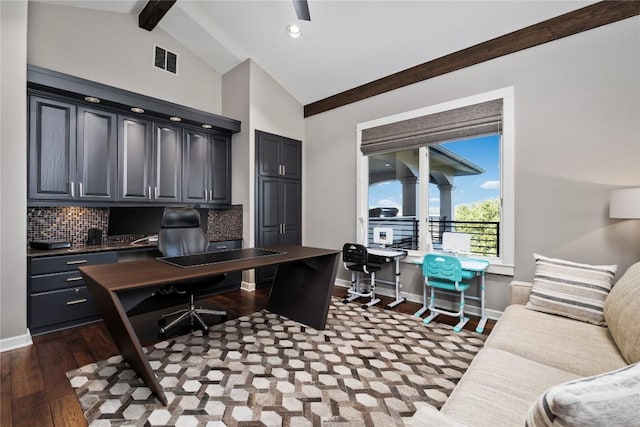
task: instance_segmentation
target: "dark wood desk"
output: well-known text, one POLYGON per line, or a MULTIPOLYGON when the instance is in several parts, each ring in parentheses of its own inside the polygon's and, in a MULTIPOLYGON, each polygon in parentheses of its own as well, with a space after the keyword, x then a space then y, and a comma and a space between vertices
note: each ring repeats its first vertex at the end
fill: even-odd
POLYGON ((327 317, 329 304, 340 257, 340 251, 298 246, 282 246, 275 248, 266 248, 286 253, 250 259, 238 260, 187 268, 178 267, 152 259, 115 264, 88 266, 79 269, 89 290, 94 298, 107 327, 123 356, 164 405, 168 403, 165 395, 143 352, 140 342, 127 316, 127 312, 148 297, 157 286, 201 280, 226 273, 273 265, 278 265, 267 306, 268 310, 317 329, 324 329, 327 317))

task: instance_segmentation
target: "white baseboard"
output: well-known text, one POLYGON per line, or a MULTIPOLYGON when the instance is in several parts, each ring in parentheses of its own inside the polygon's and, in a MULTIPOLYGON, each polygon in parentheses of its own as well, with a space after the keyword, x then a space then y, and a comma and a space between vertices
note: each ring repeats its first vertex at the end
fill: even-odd
POLYGON ((28 328, 26 334, 0 340, 0 352, 3 352, 11 350, 28 346, 33 344, 31 335, 28 328))
MULTIPOLYGON (((404 297, 408 301, 420 304, 423 304, 423 295, 412 294, 412 293, 401 292, 401 296, 404 297)), ((395 289, 376 285, 376 294, 382 295, 395 298, 395 289)), ((457 304, 447 300, 436 299, 436 301, 438 306, 448 310, 457 310, 457 304)), ((480 317, 481 313, 481 307, 467 303, 465 306, 465 313, 480 317)), ((486 314, 489 319, 498 320, 504 312, 496 310, 485 309, 486 314)), ((352 285, 350 281, 342 279, 336 279, 335 285, 341 287, 348 288, 352 285)))
POLYGON ((241 290, 249 291, 250 292, 254 292, 256 289, 256 285, 257 284, 253 283, 242 281, 241 284, 241 290))

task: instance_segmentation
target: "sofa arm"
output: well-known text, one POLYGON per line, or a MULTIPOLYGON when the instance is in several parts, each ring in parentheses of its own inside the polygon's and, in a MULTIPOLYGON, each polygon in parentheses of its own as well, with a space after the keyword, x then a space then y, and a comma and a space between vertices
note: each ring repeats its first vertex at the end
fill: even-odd
POLYGON ((403 418, 403 421, 406 427, 426 427, 430 426, 447 427, 467 427, 466 425, 458 422, 431 406, 421 406, 411 418, 403 418))
POLYGON ((518 281, 512 281, 510 284, 510 304, 518 304, 523 305, 528 302, 530 293, 531 293, 532 283, 528 282, 518 281))

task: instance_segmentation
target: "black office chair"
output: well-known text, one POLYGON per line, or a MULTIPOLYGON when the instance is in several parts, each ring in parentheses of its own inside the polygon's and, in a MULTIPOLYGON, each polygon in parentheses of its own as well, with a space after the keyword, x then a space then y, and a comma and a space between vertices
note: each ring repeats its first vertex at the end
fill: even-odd
MULTIPOLYGON (((158 249, 167 257, 173 257, 206 252, 209 243, 205 232, 200 226, 200 216, 198 210, 191 208, 165 208, 158 237, 158 249)), ((188 317, 193 329, 194 319, 198 321, 204 332, 209 328, 199 314, 208 314, 226 317, 225 311, 196 308, 194 302, 196 292, 205 290, 225 279, 225 275, 214 278, 201 285, 192 283, 174 286, 179 291, 189 293, 189 307, 162 316, 160 323, 160 334, 164 334, 169 329, 188 317), (180 315, 165 326, 166 318, 179 314, 180 315)))
POLYGON ((380 299, 375 297, 375 273, 382 269, 382 264, 377 262, 376 257, 369 254, 366 247, 362 245, 351 243, 346 243, 342 248, 344 268, 352 272, 351 286, 346 296, 343 300, 344 304, 360 297, 370 297, 370 301, 362 305, 362 308, 367 308, 380 302, 380 299), (370 281, 368 289, 363 289, 364 284, 361 284, 361 276, 363 273, 370 276, 370 281))

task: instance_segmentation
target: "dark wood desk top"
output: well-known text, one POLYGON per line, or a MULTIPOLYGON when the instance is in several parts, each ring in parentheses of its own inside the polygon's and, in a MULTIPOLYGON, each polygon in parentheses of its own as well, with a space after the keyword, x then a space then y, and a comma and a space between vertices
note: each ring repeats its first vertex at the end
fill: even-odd
POLYGON ((281 264, 326 255, 333 255, 341 251, 299 246, 280 246, 263 248, 286 252, 281 254, 249 259, 232 261, 187 268, 181 268, 154 259, 150 259, 114 264, 107 264, 79 267, 80 272, 94 280, 99 285, 112 292, 124 291, 133 289, 185 282, 236 271, 253 269, 259 267, 281 264))

